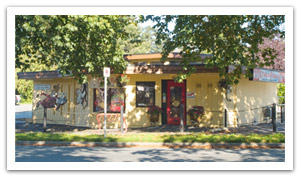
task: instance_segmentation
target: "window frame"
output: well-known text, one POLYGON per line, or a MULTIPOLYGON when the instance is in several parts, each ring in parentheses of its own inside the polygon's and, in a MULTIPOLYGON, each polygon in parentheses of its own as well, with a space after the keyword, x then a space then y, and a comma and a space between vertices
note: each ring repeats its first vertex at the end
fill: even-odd
MULTIPOLYGON (((155 95, 155 88, 156 82, 154 81, 137 81, 136 84, 136 94, 135 92, 136 100, 136 107, 142 108, 146 108, 150 107, 155 106, 156 102, 155 104, 155 98, 156 100, 155 95), (148 106, 138 105, 138 95, 137 97, 138 89, 138 85, 141 84, 149 84, 154 88, 153 93, 153 105, 148 106)), ((148 87, 150 87, 149 85, 148 87)))
MULTIPOLYGON (((103 112, 94 110, 96 109, 95 103, 96 97, 96 90, 99 89, 105 89, 103 88, 93 88, 93 113, 105 113, 103 112)), ((126 110, 126 94, 127 93, 123 92, 124 97, 123 101, 124 105, 123 111, 125 114, 126 110)), ((114 111, 109 111, 111 110, 107 107, 107 114, 108 113, 121 113, 121 111, 118 112, 114 111)), ((109 91, 109 89, 113 89, 117 87, 110 87, 106 89, 108 90, 106 91, 109 91)), ((107 101, 107 106, 108 106, 109 105, 107 101)), ((108 101, 110 98, 107 98, 108 101)), ((109 96, 109 93, 108 94, 109 96)))

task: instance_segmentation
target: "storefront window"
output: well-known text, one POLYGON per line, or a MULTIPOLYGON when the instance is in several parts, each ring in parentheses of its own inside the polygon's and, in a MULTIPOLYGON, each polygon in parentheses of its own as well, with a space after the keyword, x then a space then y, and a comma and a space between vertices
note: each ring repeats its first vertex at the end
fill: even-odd
POLYGON ((154 106, 155 104, 155 82, 137 82, 136 85, 136 107, 147 107, 154 106))
MULTIPOLYGON (((110 112, 115 113, 113 112, 119 113, 121 109, 121 105, 125 106, 125 95, 122 88, 108 88, 107 95, 107 112, 110 112)), ((104 88, 95 88, 94 91, 94 104, 93 111, 96 112, 104 112, 104 88)), ((125 110, 125 107, 124 108, 125 110)))

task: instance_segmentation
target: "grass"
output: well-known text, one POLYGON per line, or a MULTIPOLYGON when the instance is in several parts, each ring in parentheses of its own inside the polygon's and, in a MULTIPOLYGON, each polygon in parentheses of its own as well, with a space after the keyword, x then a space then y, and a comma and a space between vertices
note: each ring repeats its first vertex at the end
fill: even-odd
POLYGON ((84 135, 62 134, 40 133, 16 133, 16 140, 23 141, 65 141, 69 142, 73 141, 88 142, 150 142, 173 143, 234 143, 285 143, 285 135, 278 133, 279 134, 263 135, 256 134, 246 135, 229 134, 225 135, 216 135, 200 133, 183 135, 181 134, 172 135, 151 133, 147 134, 133 134, 113 135, 109 135, 105 138, 101 135, 84 135))
POLYGON ((32 104, 32 100, 21 100, 20 104, 32 104))

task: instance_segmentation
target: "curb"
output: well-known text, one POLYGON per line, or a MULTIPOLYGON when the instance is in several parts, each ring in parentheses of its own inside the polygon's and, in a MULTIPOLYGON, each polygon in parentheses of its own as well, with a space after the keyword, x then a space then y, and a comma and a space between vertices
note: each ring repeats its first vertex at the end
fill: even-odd
POLYGON ((15 145, 34 146, 61 146, 84 147, 138 147, 161 148, 187 148, 210 149, 218 149, 222 148, 227 149, 284 149, 285 147, 285 143, 151 143, 129 142, 75 142, 53 141, 17 141, 16 140, 15 145))

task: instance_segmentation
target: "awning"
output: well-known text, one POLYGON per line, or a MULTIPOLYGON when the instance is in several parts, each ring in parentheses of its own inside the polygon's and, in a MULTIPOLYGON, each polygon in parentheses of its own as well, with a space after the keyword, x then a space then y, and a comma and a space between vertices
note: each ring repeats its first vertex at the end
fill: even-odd
POLYGON ((41 71, 37 72, 19 72, 17 73, 18 79, 25 79, 29 80, 40 79, 48 79, 64 77, 69 77, 69 75, 62 76, 59 72, 60 71, 41 71))

